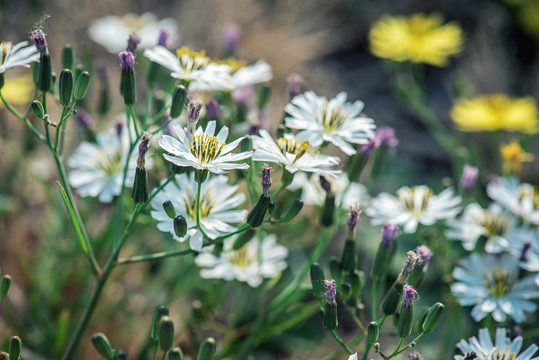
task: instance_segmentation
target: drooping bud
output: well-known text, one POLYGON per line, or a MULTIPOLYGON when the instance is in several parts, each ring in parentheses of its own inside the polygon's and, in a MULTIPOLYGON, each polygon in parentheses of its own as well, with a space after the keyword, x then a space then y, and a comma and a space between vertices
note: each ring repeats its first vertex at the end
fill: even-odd
POLYGON ((301 210, 303 206, 303 201, 298 199, 297 199, 290 203, 283 213, 281 219, 283 222, 287 222, 293 219, 301 210))
POLYGON ((14 336, 10 338, 9 347, 9 359, 12 359, 19 360, 22 349, 22 341, 19 336, 14 336))
POLYGON ((263 195, 269 197, 270 195, 270 189, 272 184, 271 173, 272 168, 270 167, 266 164, 264 164, 261 169, 262 175, 261 183, 263 190, 263 195))
POLYGON ((189 102, 188 115, 188 126, 187 130, 193 135, 196 129, 196 125, 199 119, 200 113, 202 106, 203 105, 201 101, 197 100, 193 100, 189 102))
POLYGON ((161 305, 155 308, 152 320, 152 323, 150 336, 152 340, 157 341, 159 338, 158 331, 159 323, 162 317, 164 316, 168 316, 169 314, 169 310, 166 306, 162 305, 161 305))
POLYGON ((92 337, 91 341, 95 348, 101 356, 108 360, 113 360, 115 355, 112 347, 107 337, 102 333, 95 333, 92 337))
POLYGON ((160 29, 159 34, 158 41, 158 45, 160 46, 167 47, 167 45, 170 35, 165 29, 160 29))
POLYGON ((0 301, 3 301, 4 299, 7 295, 9 291, 11 284, 12 280, 10 275, 3 275, 0 281, 0 301))
POLYGON ((43 119, 45 115, 43 106, 39 100, 34 100, 31 105, 33 113, 40 119, 43 119))
POLYGON ((463 173, 460 182, 460 187, 464 190, 468 191, 473 189, 475 186, 479 173, 479 169, 476 167, 466 164, 463 168, 463 173))
POLYGON ((135 59, 133 53, 128 51, 121 51, 118 55, 119 62, 122 70, 121 79, 120 89, 126 105, 133 105, 136 101, 136 88, 134 72, 134 65, 135 59))
POLYGON ((160 321, 158 331, 159 341, 160 347, 163 352, 166 352, 172 348, 174 341, 174 324, 169 316, 163 316, 160 321))
POLYGON ((397 146, 399 142, 399 141, 396 137, 394 128, 388 127, 378 127, 376 133, 375 138, 377 139, 377 143, 379 147, 386 148, 392 148, 397 146))
POLYGON ((139 36, 135 33, 131 33, 128 38, 127 44, 126 51, 132 53, 133 55, 136 51, 137 47, 141 40, 139 36))
POLYGON ((300 94, 301 90, 301 85, 303 81, 302 77, 298 74, 292 73, 294 74, 290 74, 287 78, 287 86, 289 101, 290 101, 300 94))
POLYGON ((205 106, 206 113, 210 120, 215 120, 219 119, 220 113, 219 105, 217 101, 215 99, 211 99, 205 106))
POLYGON ((423 356, 418 352, 414 352, 414 353, 408 355, 408 360, 424 360, 423 356))
POLYGON ((359 203, 355 203, 357 204, 350 206, 350 211, 348 215, 347 222, 348 229, 347 230, 347 236, 346 234, 347 239, 355 239, 356 237, 356 226, 361 212, 360 210, 359 203))
POLYGON ((310 270, 310 274, 313 291, 316 297, 321 298, 325 296, 326 290, 325 286, 324 273, 322 266, 318 263, 312 263, 310 270))
POLYGON ((377 322, 373 321, 371 321, 368 326, 367 331, 367 338, 370 344, 374 345, 378 339, 379 335, 379 327, 377 322))
POLYGON ((171 360, 183 360, 184 358, 184 356, 182 351, 179 347, 175 347, 169 351, 168 355, 168 359, 171 360))
POLYGON ((411 285, 405 284, 403 288, 402 305, 401 310, 399 316, 398 331, 398 335, 400 338, 404 338, 410 335, 412 329, 413 313, 414 306, 413 305, 417 292, 411 285))
POLYGON ((445 307, 441 302, 437 302, 430 308, 424 321, 422 327, 423 332, 427 334, 433 331, 436 327, 443 317, 445 311, 445 307))
POLYGON ((176 216, 176 212, 175 208, 173 204, 170 200, 166 200, 162 205, 165 212, 170 219, 174 219, 176 216))
POLYGON ((70 44, 66 44, 62 50, 62 57, 61 55, 62 63, 62 67, 65 69, 73 70, 75 61, 75 56, 74 51, 71 45, 70 44))
POLYGON ((42 29, 36 29, 32 31, 31 35, 31 39, 36 48, 40 54, 40 55, 44 55, 48 54, 48 50, 46 38, 46 34, 44 33, 42 29))
POLYGON ((90 80, 90 74, 86 71, 82 71, 77 80, 75 88, 74 95, 75 100, 79 101, 83 99, 88 89, 90 80))
POLYGON ((214 339, 210 337, 203 342, 199 348, 199 349, 196 360, 213 360, 216 350, 216 343, 214 339))
POLYGON ((144 203, 148 200, 149 192, 149 186, 147 174, 145 166, 145 155, 149 148, 150 143, 151 134, 147 132, 144 132, 141 139, 139 146, 139 153, 137 161, 136 171, 135 175, 133 188, 132 193, 132 198, 136 204, 144 203))
POLYGON ((59 82, 59 98, 61 106, 67 107, 71 103, 73 96, 74 86, 73 73, 68 69, 63 69, 60 75, 59 82))
POLYGON ((176 235, 177 236, 181 238, 185 236, 187 232, 187 223, 185 218, 181 215, 178 215, 174 218, 173 223, 174 231, 176 235))

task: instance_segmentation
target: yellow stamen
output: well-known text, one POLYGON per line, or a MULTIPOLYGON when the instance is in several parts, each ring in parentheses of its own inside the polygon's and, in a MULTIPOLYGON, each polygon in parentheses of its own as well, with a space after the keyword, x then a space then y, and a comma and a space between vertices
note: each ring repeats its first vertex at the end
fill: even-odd
POLYGON ((214 136, 210 136, 206 134, 202 134, 200 135, 193 135, 192 138, 188 138, 188 144, 191 150, 191 153, 199 160, 200 164, 208 163, 213 160, 217 159, 221 152, 225 146, 225 142, 221 142, 214 136))
POLYGON ((289 153, 295 155, 294 162, 306 154, 315 155, 319 153, 313 150, 313 146, 306 141, 292 138, 283 137, 276 140, 276 142, 280 149, 283 154, 289 153))
POLYGON ((483 283, 486 287, 490 295, 495 298, 499 298, 504 296, 510 292, 514 286, 516 281, 515 277, 513 275, 509 274, 507 270, 503 269, 494 268, 491 273, 487 274, 483 278, 483 283))
POLYGON ((250 245, 247 242, 243 247, 236 251, 231 252, 227 254, 229 261, 234 265, 241 268, 245 268, 254 263, 258 261, 256 254, 249 254, 248 250, 250 245))
POLYGON ((188 62, 190 60, 193 64, 196 69, 198 69, 206 65, 210 62, 210 58, 206 56, 205 50, 198 52, 194 50, 184 46, 176 50, 176 53, 181 62, 184 63, 188 62))
POLYGON ((414 185, 407 191, 400 191, 398 195, 400 200, 404 203, 405 207, 411 212, 414 217, 419 217, 423 214, 427 207, 428 203, 430 199, 433 195, 433 191, 429 188, 428 188, 423 192, 419 209, 415 203, 416 193, 418 190, 414 185))
MULTIPOLYGON (((206 193, 201 194, 200 205, 200 218, 204 218, 208 217, 208 216, 215 205, 215 201, 209 192, 204 192, 206 193)), ((185 210, 189 217, 196 220, 196 194, 191 194, 187 193, 185 198, 183 199, 184 203, 185 210)))
POLYGON ((342 105, 338 107, 332 109, 331 113, 328 113, 328 106, 329 102, 326 101, 323 106, 322 113, 323 125, 325 133, 331 133, 335 131, 340 129, 342 125, 348 116, 348 112, 344 111, 342 105))
POLYGON ((220 60, 215 62, 219 64, 227 65, 231 68, 231 72, 234 73, 240 69, 246 66, 247 64, 245 61, 239 60, 231 57, 224 60, 220 60))
POLYGON ((509 219, 503 215, 491 213, 492 212, 485 211, 482 218, 476 220, 476 223, 484 228, 487 232, 488 237, 496 236, 500 236, 504 234, 507 230, 509 226, 509 219))

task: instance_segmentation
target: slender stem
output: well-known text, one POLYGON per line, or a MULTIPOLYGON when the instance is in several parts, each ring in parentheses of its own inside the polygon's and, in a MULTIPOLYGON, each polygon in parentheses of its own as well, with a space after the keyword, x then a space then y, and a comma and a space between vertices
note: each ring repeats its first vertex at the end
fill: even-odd
POLYGON ((164 350, 162 356, 161 360, 166 360, 166 353, 164 350))
POLYGON ((40 135, 39 131, 28 121, 27 117, 26 117, 21 114, 10 105, 5 99, 2 94, 1 89, 0 92, 0 97, 2 101, 8 110, 15 116, 24 122, 24 123, 29 129, 33 134, 35 136, 41 141, 45 143, 46 143, 46 140, 41 133, 40 135))
POLYGON ((186 249, 182 250, 169 252, 159 252, 151 254, 144 255, 134 256, 124 259, 119 259, 117 262, 118 265, 122 265, 140 262, 150 261, 164 259, 164 258, 180 256, 187 255, 196 252, 190 249, 186 249))
POLYGON ((145 115, 142 121, 142 127, 145 131, 147 128, 147 124, 150 117, 152 107, 153 91, 153 87, 148 87, 147 93, 147 97, 146 110, 145 115))
POLYGON ((162 117, 166 112, 169 108, 169 106, 164 106, 161 110, 152 117, 151 120, 152 123, 157 121, 161 119, 162 117))
MULTIPOLYGON (((114 229, 113 244, 116 244, 118 241, 120 233, 123 208, 123 196, 125 189, 125 185, 128 169, 129 171, 129 166, 131 155, 135 147, 135 141, 129 145, 130 146, 127 157, 127 160, 124 166, 121 186, 119 194, 116 201, 117 205, 114 220, 114 229)), ((126 129, 128 131, 130 130, 126 129)))
POLYGON ((199 230, 203 235, 205 238, 210 239, 210 238, 205 232, 202 227, 200 223, 200 205, 201 189, 202 183, 198 181, 197 191, 196 210, 196 223, 199 230))
POLYGON ((159 343, 158 341, 154 341, 154 347, 153 356, 153 360, 156 360, 158 348, 158 343, 159 343))
POLYGON ((372 285, 371 292, 371 318, 373 322, 377 317, 376 316, 376 293, 378 282, 378 280, 374 280, 372 285))
POLYGON ((280 192, 286 188, 287 184, 281 184, 279 188, 278 188, 276 192, 275 192, 271 195, 271 199, 275 198, 280 192))
MULTIPOLYGON (((362 359, 363 360, 367 360, 369 351, 371 347, 371 345, 369 341, 368 343, 367 341, 362 359)), ((388 315, 384 314, 376 321, 378 323, 379 329, 382 329, 382 327, 388 315)))
POLYGON ((64 121, 64 116, 65 116, 67 112, 67 108, 65 107, 63 107, 61 116, 60 121, 59 120, 57 127, 56 125, 56 130, 54 144, 53 150, 56 152, 58 152, 58 147, 60 139, 60 131, 63 125, 64 121))
POLYGON ((334 338, 343 348, 345 350, 350 354, 352 354, 354 353, 344 342, 338 335, 336 332, 336 330, 332 330, 331 333, 334 338))
MULTIPOLYGON (((397 355, 401 353, 414 346, 416 345, 414 344, 426 334, 423 331, 421 334, 417 336, 414 340, 404 347, 399 350, 395 355, 397 355)), ((388 358, 389 360, 389 357, 388 358)))
POLYGON ((404 338, 401 337, 399 340, 399 341, 396 348, 395 349, 390 355, 386 357, 386 360, 390 359, 399 353, 399 350, 402 345, 404 338))
POLYGON ((135 131, 137 139, 140 137, 140 131, 139 131, 135 113, 133 105, 127 105, 127 107, 133 121, 135 131))

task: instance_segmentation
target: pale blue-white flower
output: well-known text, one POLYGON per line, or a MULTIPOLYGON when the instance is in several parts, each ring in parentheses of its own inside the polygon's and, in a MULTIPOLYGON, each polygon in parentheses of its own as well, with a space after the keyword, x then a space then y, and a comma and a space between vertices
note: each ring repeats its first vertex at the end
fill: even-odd
POLYGON ((539 196, 537 192, 531 184, 522 183, 515 177, 511 177, 509 178, 500 178, 489 183, 487 187, 487 193, 489 197, 509 211, 526 222, 532 224, 539 225, 539 196))
POLYGON ((26 41, 16 43, 18 44, 14 45, 10 42, 0 42, 0 75, 6 71, 11 68, 19 66, 25 67, 29 67, 30 63, 38 61, 40 56, 35 46, 31 45, 26 41))

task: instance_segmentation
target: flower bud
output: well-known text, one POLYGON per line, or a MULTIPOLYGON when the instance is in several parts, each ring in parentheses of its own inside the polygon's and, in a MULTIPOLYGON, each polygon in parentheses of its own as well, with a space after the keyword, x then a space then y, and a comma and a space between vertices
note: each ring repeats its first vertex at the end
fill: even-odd
POLYGON ((102 333, 95 333, 92 337, 91 341, 95 348, 101 356, 108 360, 113 360, 114 358, 114 352, 112 347, 107 337, 102 333))
POLYGON ((258 109, 262 109, 265 108, 269 101, 271 93, 271 87, 267 85, 263 85, 259 87, 258 95, 258 99, 257 106, 258 104, 258 109))
POLYGON ((188 131, 192 134, 194 134, 196 129, 196 125, 199 119, 202 106, 202 102, 198 100, 193 100, 189 102, 187 119, 188 117, 188 131))
POLYGON ((396 247, 394 241, 395 236, 398 231, 398 226, 390 224, 386 224, 380 232, 382 235, 382 240, 376 254, 371 273, 371 277, 375 280, 379 281, 386 277, 387 270, 395 252, 396 247))
POLYGON ((408 306, 404 306, 404 301, 399 314, 399 320, 397 329, 397 333, 400 338, 405 338, 411 334, 413 317, 413 313, 414 307, 413 303, 408 306))
POLYGON ((62 52, 61 58, 62 64, 62 68, 65 69, 73 70, 75 61, 75 56, 74 51, 71 45, 67 44, 63 47, 62 52))
POLYGON ((115 354, 115 356, 114 360, 128 360, 128 355, 126 351, 122 350, 114 350, 115 354))
POLYGON ((187 93, 186 88, 182 85, 178 85, 175 89, 172 96, 172 101, 170 110, 170 114, 171 118, 176 118, 180 116, 182 112, 186 102, 187 98, 187 93))
POLYGON ((475 186, 479 173, 479 171, 477 167, 471 166, 467 164, 465 164, 463 169, 463 173, 460 182, 460 187, 464 190, 468 190, 466 191, 472 190, 475 186))
POLYGON ((11 285, 12 280, 10 275, 3 275, 0 281, 0 301, 2 301, 7 295, 11 285))
POLYGON ((303 201, 298 199, 295 199, 285 210, 281 218, 283 222, 287 222, 293 219, 301 210, 303 206, 303 201))
POLYGON ((158 326, 160 321, 163 316, 168 316, 169 314, 169 310, 166 306, 162 305, 160 305, 155 309, 152 320, 152 323, 150 336, 152 340, 156 341, 159 339, 158 332, 158 326))
POLYGON ((38 77, 38 89, 44 92, 48 92, 51 87, 52 80, 52 76, 51 59, 49 54, 45 54, 40 57, 38 77))
POLYGON ((333 256, 329 259, 328 263, 331 277, 340 283, 342 279, 342 273, 339 259, 333 256))
POLYGON ((335 196, 330 191, 326 196, 322 210, 320 222, 322 226, 328 227, 332 225, 333 225, 334 220, 335 208, 335 196))
POLYGON ((247 223, 253 228, 259 227, 263 221, 271 200, 269 196, 261 195, 257 203, 250 212, 247 217, 247 223))
POLYGON ((173 223, 174 231, 177 236, 181 238, 185 236, 187 232, 187 223, 185 218, 181 215, 178 215, 174 218, 173 223))
POLYGON ((323 269, 321 265, 317 263, 312 263, 310 270, 310 274, 313 291, 316 297, 321 298, 324 296, 326 291, 324 281, 324 273, 323 269))
POLYGON ((378 146, 384 148, 392 148, 397 146, 399 142, 399 141, 396 137, 394 128, 389 127, 378 127, 376 133, 375 137, 377 140, 378 146))
POLYGON ((218 102, 214 99, 211 99, 205 106, 206 113, 208 117, 212 120, 216 120, 219 119, 220 114, 220 110, 218 102))
POLYGON ((356 244, 355 240, 346 240, 341 259, 341 269, 347 272, 350 272, 356 269, 358 264, 358 258, 356 250, 356 244))
POLYGON ((324 312, 323 325, 326 330, 331 331, 336 329, 338 324, 337 309, 337 303, 335 302, 325 302, 324 307, 325 311, 324 312))
POLYGON ((43 119, 45 115, 43 106, 39 100, 33 100, 31 106, 33 111, 36 117, 40 118, 38 119, 43 119))
POLYGON ((130 34, 127 41, 126 51, 131 53, 133 54, 135 53, 139 43, 140 43, 141 40, 140 37, 134 32, 130 34))
POLYGON ((355 203, 357 204, 350 206, 350 211, 348 215, 347 222, 348 229, 347 230, 347 236, 346 234, 347 239, 349 239, 353 240, 356 238, 355 233, 356 226, 358 219, 359 221, 359 216, 361 212, 359 207, 359 203, 355 203))
POLYGON ((330 303, 335 303, 336 293, 336 285, 335 280, 324 280, 325 293, 326 301, 330 303))
POLYGON ((216 344, 214 339, 210 337, 203 342, 199 348, 198 354, 196 359, 199 360, 213 360, 216 350, 216 344))
POLYGON ((60 75, 59 82, 59 94, 60 104, 66 108, 71 102, 73 97, 74 86, 73 75, 70 69, 63 69, 60 75))
POLYGON ((136 101, 136 85, 134 73, 134 65, 135 59, 133 53, 126 51, 121 51, 118 55, 119 62, 122 70, 121 75, 120 91, 124 99, 124 103, 127 105, 133 105, 136 101))
POLYGON ((168 355, 168 359, 171 360, 183 360, 184 358, 182 350, 178 347, 175 347, 169 351, 168 355))
POLYGON ((42 31, 44 30, 38 28, 38 29, 33 30, 30 37, 33 43, 40 54, 40 55, 44 55, 48 54, 48 50, 46 38, 46 34, 42 31))
POLYGON ((9 359, 19 360, 22 349, 22 342, 19 336, 14 336, 10 338, 9 347, 9 359))
POLYGON ((196 182, 201 184, 201 183, 205 182, 208 176, 208 170, 206 169, 200 170, 196 169, 195 172, 194 178, 196 182))
POLYGON ((75 88, 74 95, 75 100, 79 101, 83 99, 89 87, 90 75, 87 71, 83 71, 78 77, 75 88))
POLYGON ((9 360, 9 356, 8 353, 2 352, 0 352, 0 360, 9 360))
POLYGON ((370 344, 374 345, 378 339, 379 335, 379 327, 376 321, 371 321, 368 326, 367 331, 367 338, 370 344))
POLYGON ((407 282, 412 286, 417 287, 421 282, 426 272, 432 253, 428 247, 424 245, 416 247, 417 256, 417 260, 413 269, 409 274, 407 282))
POLYGON ((166 352, 172 348, 174 340, 174 325, 172 321, 169 316, 163 316, 160 321, 158 330, 159 340, 160 346, 163 352, 166 352))
POLYGON ((424 321, 422 326, 423 332, 427 334, 433 331, 436 327, 443 317, 445 311, 445 307, 441 302, 437 302, 430 308, 424 321))
POLYGON ((175 208, 173 204, 170 200, 166 200, 162 205, 165 212, 170 219, 174 219, 176 216, 176 212, 175 208))
MULTIPOLYGON (((388 292, 384 298, 382 302, 382 310, 385 315, 391 315, 395 313, 400 302, 402 292, 403 288, 403 284, 399 282, 395 282, 388 292)), ((371 306, 376 306, 375 304, 371 304, 371 306)))
POLYGON ((251 229, 248 230, 243 232, 234 240, 233 247, 232 245, 233 250, 238 250, 240 249, 253 238, 255 234, 255 230, 251 229))
POLYGON ((269 198, 270 194, 270 189, 272 184, 271 173, 272 168, 270 167, 266 164, 264 164, 261 169, 262 174, 261 183, 263 190, 263 195, 269 198))

